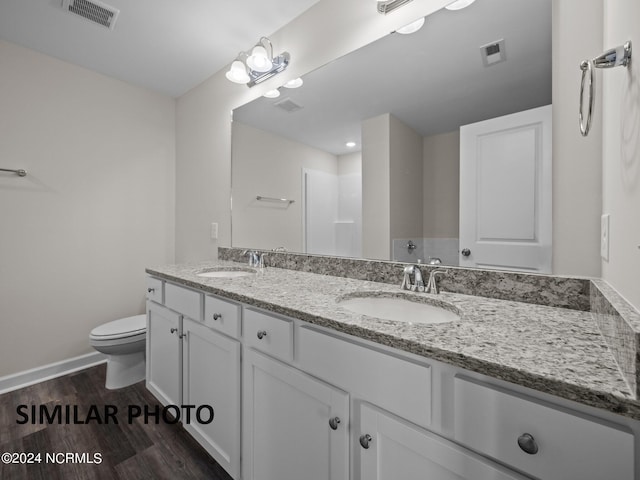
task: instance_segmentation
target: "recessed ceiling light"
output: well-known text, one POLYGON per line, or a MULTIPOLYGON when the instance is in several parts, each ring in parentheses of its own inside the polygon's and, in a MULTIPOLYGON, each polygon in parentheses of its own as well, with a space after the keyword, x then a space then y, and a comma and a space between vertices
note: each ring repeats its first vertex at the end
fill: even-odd
POLYGON ((352 148, 356 146, 356 143, 352 141, 345 143, 346 147, 352 148))
POLYGON ((283 86, 286 88, 297 88, 303 85, 303 81, 301 78, 297 78, 286 82, 283 86))
POLYGON ((476 0, 458 0, 446 6, 445 8, 449 10, 459 10, 467 7, 472 4, 476 0))
POLYGON ((266 92, 263 96, 267 98, 276 98, 280 96, 280 92, 278 89, 274 89, 266 92))
POLYGON ((426 18, 422 17, 396 30, 397 33, 404 34, 411 34, 417 32, 423 26, 426 18))

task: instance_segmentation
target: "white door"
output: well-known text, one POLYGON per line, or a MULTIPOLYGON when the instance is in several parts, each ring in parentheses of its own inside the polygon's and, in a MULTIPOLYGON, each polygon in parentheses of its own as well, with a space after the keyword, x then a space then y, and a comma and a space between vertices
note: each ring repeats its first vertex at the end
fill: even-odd
POLYGON ((360 461, 360 480, 423 480, 427 479, 450 480, 525 480, 523 477, 483 458, 440 437, 400 419, 363 403, 360 412, 360 436, 358 440, 360 461))
POLYGON ((551 274, 552 210, 552 158, 551 105, 517 113, 460 127, 460 266, 516 270, 551 274))
POLYGON ((243 480, 349 480, 349 397, 346 393, 284 364, 269 358, 251 349, 246 349, 243 361, 244 368, 243 451, 243 480))
POLYGON ((181 346, 179 338, 180 333, 180 315, 148 301, 147 314, 146 374, 146 386, 163 405, 181 405, 181 346))
MULTIPOLYGON (((183 323, 183 404, 199 407, 205 405, 212 407, 214 412, 213 422, 207 423, 198 423, 193 410, 188 424, 183 416, 183 425, 227 472, 234 478, 240 478, 240 341, 230 339, 197 322, 185 317, 183 323)), ((203 412, 203 420, 209 420, 208 413, 203 412)))

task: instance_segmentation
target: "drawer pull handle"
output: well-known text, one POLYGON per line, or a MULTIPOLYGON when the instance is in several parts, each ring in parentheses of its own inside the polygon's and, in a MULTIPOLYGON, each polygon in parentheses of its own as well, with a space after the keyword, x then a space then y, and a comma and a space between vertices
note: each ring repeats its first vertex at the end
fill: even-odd
POLYGON ((267 336, 267 332, 265 330, 261 330, 257 332, 257 338, 261 340, 262 339, 266 336, 267 336))
POLYGON ((538 446, 533 436, 528 433, 524 433, 518 437, 518 444, 521 449, 526 453, 532 455, 536 454, 538 451, 538 446))
POLYGON ((369 434, 365 434, 360 436, 359 441, 361 445, 364 449, 368 449, 370 446, 370 442, 372 442, 372 438, 369 434))
POLYGON ((171 335, 172 334, 178 331, 178 328, 171 328, 170 333, 171 331, 171 335))
POLYGON ((148 288, 148 293, 152 293, 155 292, 155 288, 148 288))
POLYGON ((218 313, 214 313, 213 316, 213 320, 217 321, 218 319, 222 319, 222 314, 218 313))
POLYGON ((338 426, 338 423, 339 425, 341 421, 339 417, 336 416, 336 417, 331 418, 329 421, 329 425, 332 430, 337 430, 338 426))

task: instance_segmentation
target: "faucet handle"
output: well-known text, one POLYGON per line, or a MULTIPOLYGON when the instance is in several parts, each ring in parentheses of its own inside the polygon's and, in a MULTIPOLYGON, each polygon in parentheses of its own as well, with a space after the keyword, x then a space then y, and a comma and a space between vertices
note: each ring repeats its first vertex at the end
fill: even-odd
POLYGON ((437 279, 437 275, 440 274, 440 275, 448 273, 448 270, 438 268, 431 271, 429 277, 426 289, 425 291, 428 293, 440 294, 440 290, 437 279))

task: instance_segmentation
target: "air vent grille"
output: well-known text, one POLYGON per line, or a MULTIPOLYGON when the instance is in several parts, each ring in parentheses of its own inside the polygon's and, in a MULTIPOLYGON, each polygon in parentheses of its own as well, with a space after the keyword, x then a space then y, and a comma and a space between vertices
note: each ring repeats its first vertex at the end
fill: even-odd
POLYGON ((505 48, 504 39, 501 39, 482 46, 481 45, 480 49, 482 60, 485 67, 491 66, 506 60, 505 48))
POLYGON ((378 1, 377 8, 379 13, 383 14, 387 14, 404 5, 410 2, 412 0, 389 0, 387 1, 378 1))
POLYGON ((284 110, 289 113, 292 113, 303 108, 302 106, 296 103, 292 100, 290 98, 286 98, 276 103, 274 103, 274 106, 284 110))
POLYGON ((69 12, 84 18, 92 22, 108 28, 113 29, 120 10, 100 2, 93 0, 63 0, 62 5, 63 9, 69 12))

